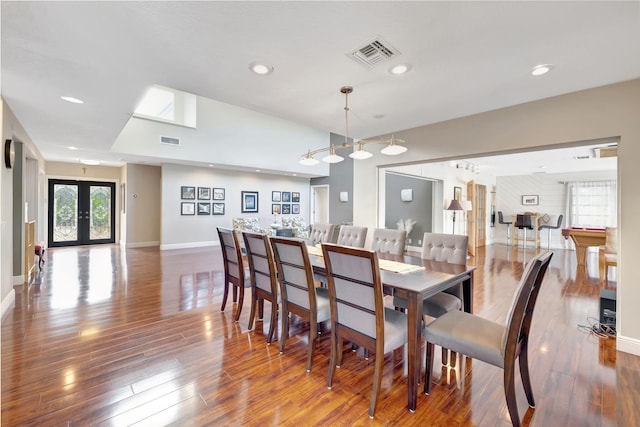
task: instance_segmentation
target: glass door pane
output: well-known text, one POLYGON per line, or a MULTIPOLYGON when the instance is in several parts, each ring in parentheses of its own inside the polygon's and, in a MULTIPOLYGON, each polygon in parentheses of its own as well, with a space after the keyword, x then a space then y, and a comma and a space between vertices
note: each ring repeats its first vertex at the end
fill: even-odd
POLYGON ((111 225, 112 221, 111 215, 112 211, 112 196, 111 187, 107 186, 91 185, 89 189, 90 202, 89 223, 89 240, 99 240, 110 239, 112 235, 111 225))
POLYGON ((78 240, 78 185, 70 184, 55 184, 53 188, 53 242, 70 242, 78 240))

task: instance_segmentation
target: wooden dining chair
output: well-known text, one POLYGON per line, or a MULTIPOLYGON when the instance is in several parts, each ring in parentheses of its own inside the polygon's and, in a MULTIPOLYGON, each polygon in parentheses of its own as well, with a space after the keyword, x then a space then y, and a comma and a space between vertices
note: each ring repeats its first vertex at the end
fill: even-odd
POLYGON ((308 352, 306 368, 307 372, 311 372, 315 345, 320 323, 330 320, 330 306, 327 288, 317 288, 314 283, 314 276, 306 244, 301 240, 274 237, 270 238, 279 279, 283 318, 280 339, 280 354, 284 353, 285 344, 289 334, 289 313, 294 314, 309 322, 309 337, 308 352))
MULTIPOLYGON (((465 265, 467 258, 468 235, 456 235, 426 232, 423 236, 422 259, 446 262, 452 264, 465 265)), ((463 303, 462 285, 459 284, 452 287, 423 300, 423 315, 437 318, 450 311, 458 311, 462 309, 463 303)), ((447 348, 443 346, 442 351, 442 363, 445 364, 449 363, 449 358, 452 367, 455 367, 456 361, 456 354, 452 352, 450 359, 447 348)), ((407 300, 394 296, 393 305, 406 311, 408 305, 407 300)))
POLYGON ((368 416, 373 419, 381 384, 385 353, 402 346, 407 342, 407 319, 404 313, 384 307, 379 266, 376 252, 356 248, 327 244, 323 244, 323 256, 326 267, 331 308, 331 353, 327 385, 331 390, 335 369, 341 365, 343 353, 343 344, 345 339, 375 353, 375 363, 372 392, 368 416))
POLYGON ((218 227, 217 230, 222 251, 224 270, 224 290, 221 311, 224 311, 229 293, 229 284, 233 285, 233 302, 237 302, 237 306, 234 321, 238 321, 241 313, 244 297, 244 289, 249 286, 249 269, 244 266, 241 249, 236 231, 231 229, 218 227))
POLYGON ((553 254, 552 252, 544 252, 531 260, 526 267, 517 290, 506 325, 499 324, 463 311, 451 311, 438 318, 425 327, 424 334, 426 345, 426 367, 424 392, 429 395, 433 368, 434 345, 439 345, 473 358, 483 361, 503 369, 505 395, 509 413, 514 426, 520 426, 520 420, 515 393, 515 360, 519 360, 519 368, 525 393, 530 407, 535 406, 528 365, 528 339, 533 312, 541 284, 553 254))
POLYGON ((253 329, 254 322, 256 314, 256 307, 258 310, 258 317, 262 320, 264 303, 265 299, 271 303, 271 316, 269 329, 267 337, 267 344, 271 344, 276 328, 278 316, 278 295, 279 295, 276 271, 273 259, 272 251, 268 236, 264 234, 248 232, 242 232, 249 266, 251 294, 251 308, 248 327, 249 330, 253 329))

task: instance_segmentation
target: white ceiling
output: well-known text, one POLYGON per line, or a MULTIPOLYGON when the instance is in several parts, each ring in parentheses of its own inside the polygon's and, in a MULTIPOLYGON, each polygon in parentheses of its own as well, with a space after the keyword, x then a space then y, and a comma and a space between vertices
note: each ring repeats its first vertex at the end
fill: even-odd
MULTIPOLYGON (((364 2, 19 2, 1 1, 2 95, 47 160, 70 161, 67 146, 75 146, 92 158, 115 164, 136 160, 109 150, 148 86, 160 84, 336 133, 344 133, 344 98, 338 89, 346 84, 355 87, 350 99, 350 137, 365 138, 557 95, 640 77, 640 3, 636 1, 532 2, 521 1, 505 2, 364 2), (347 54, 376 37, 380 37, 402 53, 393 60, 370 69, 353 61, 347 54), (270 76, 259 76, 248 71, 249 62, 265 59, 276 68, 270 76), (530 76, 530 68, 539 63, 555 64, 551 73, 541 77, 530 76), (388 71, 391 66, 403 62, 413 67, 405 76, 392 76, 388 71), (59 99, 63 94, 85 100, 83 105, 70 104, 59 99)), ((303 145, 292 150, 297 155, 307 150, 303 145)))

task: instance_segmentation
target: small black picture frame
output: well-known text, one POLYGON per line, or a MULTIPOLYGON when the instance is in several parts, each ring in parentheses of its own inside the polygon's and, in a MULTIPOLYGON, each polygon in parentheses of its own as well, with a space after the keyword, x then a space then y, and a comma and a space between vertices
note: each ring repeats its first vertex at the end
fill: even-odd
POLYGON ((181 186, 181 199, 186 200, 195 200, 196 196, 195 189, 195 187, 191 186, 181 186))
POLYGON ((287 203, 291 202, 291 193, 289 192, 283 192, 285 191, 281 192, 281 200, 283 203, 287 203))
POLYGON ((197 207, 197 214, 200 215, 210 215, 211 213, 211 204, 208 202, 198 202, 197 207))
POLYGON ((214 186, 213 191, 213 200, 225 200, 225 189, 223 188, 215 188, 214 186))
POLYGON ((181 202, 181 215, 186 216, 196 215, 195 214, 195 203, 193 202, 181 202))
POLYGON ((214 202, 213 204, 212 202, 212 215, 224 215, 225 213, 225 203, 218 203, 214 202))
POLYGON ((523 195, 521 200, 521 204, 524 205, 538 205, 539 203, 539 196, 537 195, 523 195))
POLYGON ((241 213, 255 213, 259 212, 259 192, 255 191, 241 191, 241 213))
POLYGON ((279 191, 272 191, 272 202, 281 202, 281 192, 279 191))
POLYGON ((294 203, 291 207, 291 213, 294 214, 300 214, 300 204, 294 203))
POLYGON ((282 204, 282 213, 283 215, 287 214, 291 214, 291 205, 289 204, 282 204))
POLYGON ((300 193, 298 192, 292 192, 291 198, 291 202, 295 203, 299 203, 300 201, 300 193))
POLYGON ((198 187, 198 197, 197 195, 198 200, 210 200, 211 196, 211 189, 208 187, 198 187))

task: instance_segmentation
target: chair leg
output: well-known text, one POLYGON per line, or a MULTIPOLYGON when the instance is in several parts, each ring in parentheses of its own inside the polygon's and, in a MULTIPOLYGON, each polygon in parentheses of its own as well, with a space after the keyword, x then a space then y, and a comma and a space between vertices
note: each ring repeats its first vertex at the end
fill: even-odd
POLYGON ((251 298, 251 305, 249 317, 248 330, 253 330, 256 311, 257 300, 256 289, 252 287, 251 298))
POLYGON ((337 351, 336 358, 336 366, 340 368, 342 360, 343 354, 343 350, 344 344, 343 339, 340 335, 336 340, 337 351))
POLYGON ((504 382, 505 396, 509 413, 511 418, 512 424, 515 427, 519 427, 521 425, 517 407, 517 402, 515 392, 513 365, 509 367, 505 366, 504 373, 504 382))
POLYGON ((426 350, 425 371, 425 375, 424 394, 430 394, 430 387, 433 367, 434 353, 434 344, 427 342, 426 345, 426 350))
POLYGON ((339 362, 337 362, 338 354, 338 338, 335 329, 336 325, 333 323, 331 334, 331 347, 330 360, 327 381, 327 385, 328 389, 332 389, 332 382, 336 367, 339 366, 339 362))
POLYGON ((449 360, 449 352, 447 348, 443 347, 442 348, 442 365, 447 365, 449 360))
POLYGON ((607 287, 608 285, 608 273, 609 267, 605 260, 604 269, 604 282, 607 287))
POLYGON ((521 349, 519 357, 519 363, 520 373, 523 385, 524 390, 526 395, 529 406, 533 408, 535 407, 535 403, 530 377, 528 365, 528 353, 527 349, 528 345, 524 343, 521 349))
POLYGON ((244 296, 244 287, 234 286, 234 288, 240 288, 236 290, 238 291, 238 299, 236 313, 234 320, 238 323, 241 312, 243 304, 244 296))
POLYGON ((286 340, 289 334, 289 314, 287 305, 283 304, 282 310, 283 314, 282 326, 281 330, 280 343, 280 354, 283 354, 285 346, 286 340))
POLYGON ((457 359, 457 353, 453 351, 450 351, 449 359, 450 359, 449 363, 450 367, 454 368, 456 367, 457 359))
POLYGON ((278 306, 277 301, 273 301, 277 298, 275 297, 271 297, 274 298, 270 301, 271 303, 271 317, 270 324, 267 341, 267 344, 270 344, 273 340, 274 335, 277 324, 278 314, 278 306))
POLYGON ((233 296, 232 300, 235 304, 237 301, 237 287, 235 286, 233 286, 233 296))
POLYGON ((221 311, 224 311, 226 304, 228 296, 229 290, 229 284, 228 279, 227 281, 225 277, 225 282, 223 294, 223 298, 221 307, 221 311))
POLYGON ((311 319, 311 326, 310 324, 308 351, 306 371, 311 373, 315 343, 318 334, 317 331, 317 322, 314 321, 314 319, 311 319))
POLYGON ((374 374, 373 387, 370 405, 369 412, 369 418, 372 419, 374 418, 374 414, 378 398, 379 391, 381 386, 382 375, 384 363, 384 354, 380 351, 378 351, 375 358, 375 367, 374 374))

